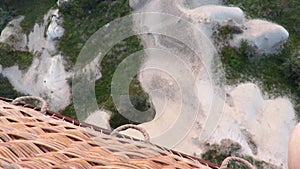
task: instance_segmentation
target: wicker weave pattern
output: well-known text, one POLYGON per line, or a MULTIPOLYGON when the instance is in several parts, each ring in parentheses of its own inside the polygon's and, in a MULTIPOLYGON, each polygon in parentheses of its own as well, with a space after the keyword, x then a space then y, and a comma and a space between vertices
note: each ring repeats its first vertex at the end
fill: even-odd
POLYGON ((115 137, 97 132, 90 132, 90 129, 86 129, 71 124, 54 117, 50 117, 32 109, 13 105, 9 103, 0 100, 0 166, 3 168, 39 168, 43 169, 52 168, 74 168, 78 169, 97 168, 105 169, 109 168, 122 169, 129 168, 138 169, 145 168, 164 169, 177 168, 184 169, 197 168, 210 169, 196 161, 175 155, 164 149, 146 142, 132 140, 119 137, 115 137))

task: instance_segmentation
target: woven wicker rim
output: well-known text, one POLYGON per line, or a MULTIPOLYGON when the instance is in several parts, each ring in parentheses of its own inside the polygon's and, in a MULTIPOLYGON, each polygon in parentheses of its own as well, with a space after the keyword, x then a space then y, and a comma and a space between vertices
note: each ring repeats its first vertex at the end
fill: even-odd
MULTIPOLYGON (((145 130, 133 125, 128 125, 122 126, 116 129, 111 133, 104 129, 98 128, 96 126, 88 125, 77 120, 66 117, 47 110, 48 103, 39 97, 26 96, 12 100, 14 101, 0 97, 0 121, 3 125, 0 128, 0 166, 4 168, 21 168, 33 166, 36 168, 47 168, 52 164, 57 168, 80 168, 84 166, 90 168, 118 168, 122 169, 129 168, 197 168, 201 168, 205 169, 212 168, 226 168, 230 162, 235 161, 242 163, 251 169, 256 169, 248 161, 235 157, 229 157, 225 159, 220 167, 214 164, 186 155, 154 145, 149 142, 149 135, 145 130), (146 139, 142 142, 126 136, 118 134, 117 132, 131 128, 138 130, 143 134, 146 139), (24 157, 21 158, 8 152, 13 151, 27 153, 28 145, 35 152, 47 151, 44 153, 30 157, 24 161, 24 157), (39 100, 42 104, 42 108, 36 107, 21 101, 28 100, 39 100), (4 149, 5 145, 9 145, 14 149, 4 149), (100 155, 90 157, 89 153, 96 153, 100 155), (43 113, 36 112, 35 109, 39 110, 43 113), (3 142, 3 138, 8 140, 3 142), (2 155, 4 153, 10 156, 2 155), (68 122, 64 121, 68 118, 68 122), (16 131, 12 133, 11 130, 16 131)), ((30 152, 28 155, 34 153, 30 152)))
POLYGON ((131 124, 127 124, 125 125, 119 126, 118 128, 114 129, 110 135, 114 136, 118 134, 117 133, 119 134, 120 131, 123 131, 129 129, 129 128, 134 129, 140 132, 141 132, 144 137, 144 141, 147 142, 151 141, 150 140, 150 137, 146 130, 141 127, 140 127, 136 125, 131 124))

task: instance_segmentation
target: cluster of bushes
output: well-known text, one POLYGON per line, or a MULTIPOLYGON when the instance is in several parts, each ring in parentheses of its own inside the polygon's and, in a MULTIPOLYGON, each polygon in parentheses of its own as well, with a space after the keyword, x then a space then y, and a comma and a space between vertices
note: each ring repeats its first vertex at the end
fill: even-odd
POLYGON ((16 65, 18 65, 21 70, 26 70, 31 64, 33 59, 33 55, 29 52, 23 51, 17 51, 8 45, 3 43, 0 43, 0 65, 2 65, 4 67, 8 67, 16 65))

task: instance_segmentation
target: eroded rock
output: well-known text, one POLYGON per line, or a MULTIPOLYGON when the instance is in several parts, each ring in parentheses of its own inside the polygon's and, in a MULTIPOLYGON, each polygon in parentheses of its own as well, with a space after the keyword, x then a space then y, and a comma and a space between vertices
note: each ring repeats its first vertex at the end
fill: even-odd
POLYGON ((5 27, 1 33, 0 40, 0 42, 6 43, 14 48, 14 49, 24 51, 26 50, 27 42, 27 37, 25 33, 23 33, 23 31, 20 25, 20 23, 24 20, 25 16, 21 16, 9 22, 6 27, 5 27))
POLYGON ((61 26, 63 21, 58 12, 58 9, 54 10, 51 17, 51 21, 48 27, 47 32, 47 37, 53 40, 58 39, 62 37, 64 33, 64 28, 61 26))
POLYGON ((234 37, 231 43, 231 45, 235 47, 239 47, 241 43, 242 39, 243 40, 247 41, 249 45, 255 49, 258 54, 274 54, 281 50, 283 44, 286 42, 289 37, 289 34, 287 30, 281 26, 277 24, 263 20, 255 19, 254 20, 250 20, 246 22, 245 22, 244 26, 245 28, 243 32, 244 33, 234 35, 234 37))

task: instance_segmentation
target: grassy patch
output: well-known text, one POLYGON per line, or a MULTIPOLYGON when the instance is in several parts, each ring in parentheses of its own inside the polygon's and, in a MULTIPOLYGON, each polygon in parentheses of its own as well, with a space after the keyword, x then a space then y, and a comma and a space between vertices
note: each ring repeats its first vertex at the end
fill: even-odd
MULTIPOLYGON (((0 64, 4 67, 9 67, 14 65, 18 65, 21 70, 26 70, 31 64, 33 59, 33 55, 30 52, 18 51, 15 50, 11 47, 10 46, 3 43, 0 43, 0 64)), ((5 96, 4 94, 3 96, 5 96)))
POLYGON ((64 52, 65 55, 70 64, 75 64, 78 55, 81 49, 90 36, 100 28, 111 21, 119 17, 125 16, 130 13, 130 8, 128 4, 128 0, 109 1, 107 0, 102 1, 80 0, 74 0, 69 3, 60 9, 61 13, 63 14, 64 22, 65 33, 61 40, 59 45, 60 51, 64 52))
MULTIPOLYGON (((67 61, 71 68, 75 63, 81 49, 90 36, 100 28, 114 19, 130 14, 131 9, 128 4, 128 0, 109 1, 109 0, 100 1, 80 0, 74 0, 70 3, 65 5, 59 10, 62 12, 64 19, 64 23, 65 33, 60 42, 60 49, 64 54, 67 61)), ((135 52, 143 49, 138 38, 134 36, 120 42, 109 51, 103 59, 101 63, 101 72, 103 77, 95 83, 95 94, 100 108, 106 109, 112 112, 112 115, 110 121, 110 125, 114 128, 127 123, 134 123, 128 120, 118 113, 111 97, 111 83, 113 75, 117 67, 126 57, 135 52)), ((139 81, 135 78, 130 86, 130 97, 133 104, 137 109, 144 110, 148 109, 150 104, 148 101, 148 95, 143 90, 138 82, 139 81)), ((60 113, 75 117, 75 112, 73 106, 71 105, 66 109, 60 113)), ((137 60, 138 65, 142 64, 142 60, 137 60)))
POLYGON ((14 88, 10 83, 8 79, 1 74, 0 75, 0 96, 3 97, 9 98, 13 99, 17 97, 22 96, 22 94, 14 90, 14 88))
POLYGON ((288 94, 292 92, 297 92, 297 86, 294 85, 292 80, 286 79, 283 71, 282 70, 282 65, 285 59, 282 59, 290 52, 286 49, 280 54, 274 56, 261 58, 263 59, 251 61, 244 55, 241 49, 236 50, 236 49, 229 47, 224 47, 221 52, 221 59, 225 66, 226 77, 227 79, 227 83, 231 84, 235 84, 240 82, 251 81, 256 80, 262 82, 262 86, 264 90, 270 94, 279 96, 284 94, 288 94))
MULTIPOLYGON (((134 122, 128 120, 118 113, 112 99, 111 94, 111 83, 113 75, 118 65, 129 55, 133 53, 142 49, 139 39, 135 36, 134 36, 122 41, 113 47, 107 55, 103 59, 101 63, 102 70, 101 71, 103 76, 100 80, 96 81, 95 86, 96 96, 99 106, 105 109, 109 110, 113 113, 110 121, 111 127, 115 128, 121 125, 134 122)), ((148 109, 149 103, 145 100, 148 100, 148 96, 143 90, 138 82, 139 81, 135 78, 130 86, 130 98, 132 98, 132 103, 136 108, 144 110, 148 109), (144 101, 136 101, 135 102, 133 98, 137 98, 144 101)), ((141 64, 143 60, 137 60, 136 64, 141 64)))

